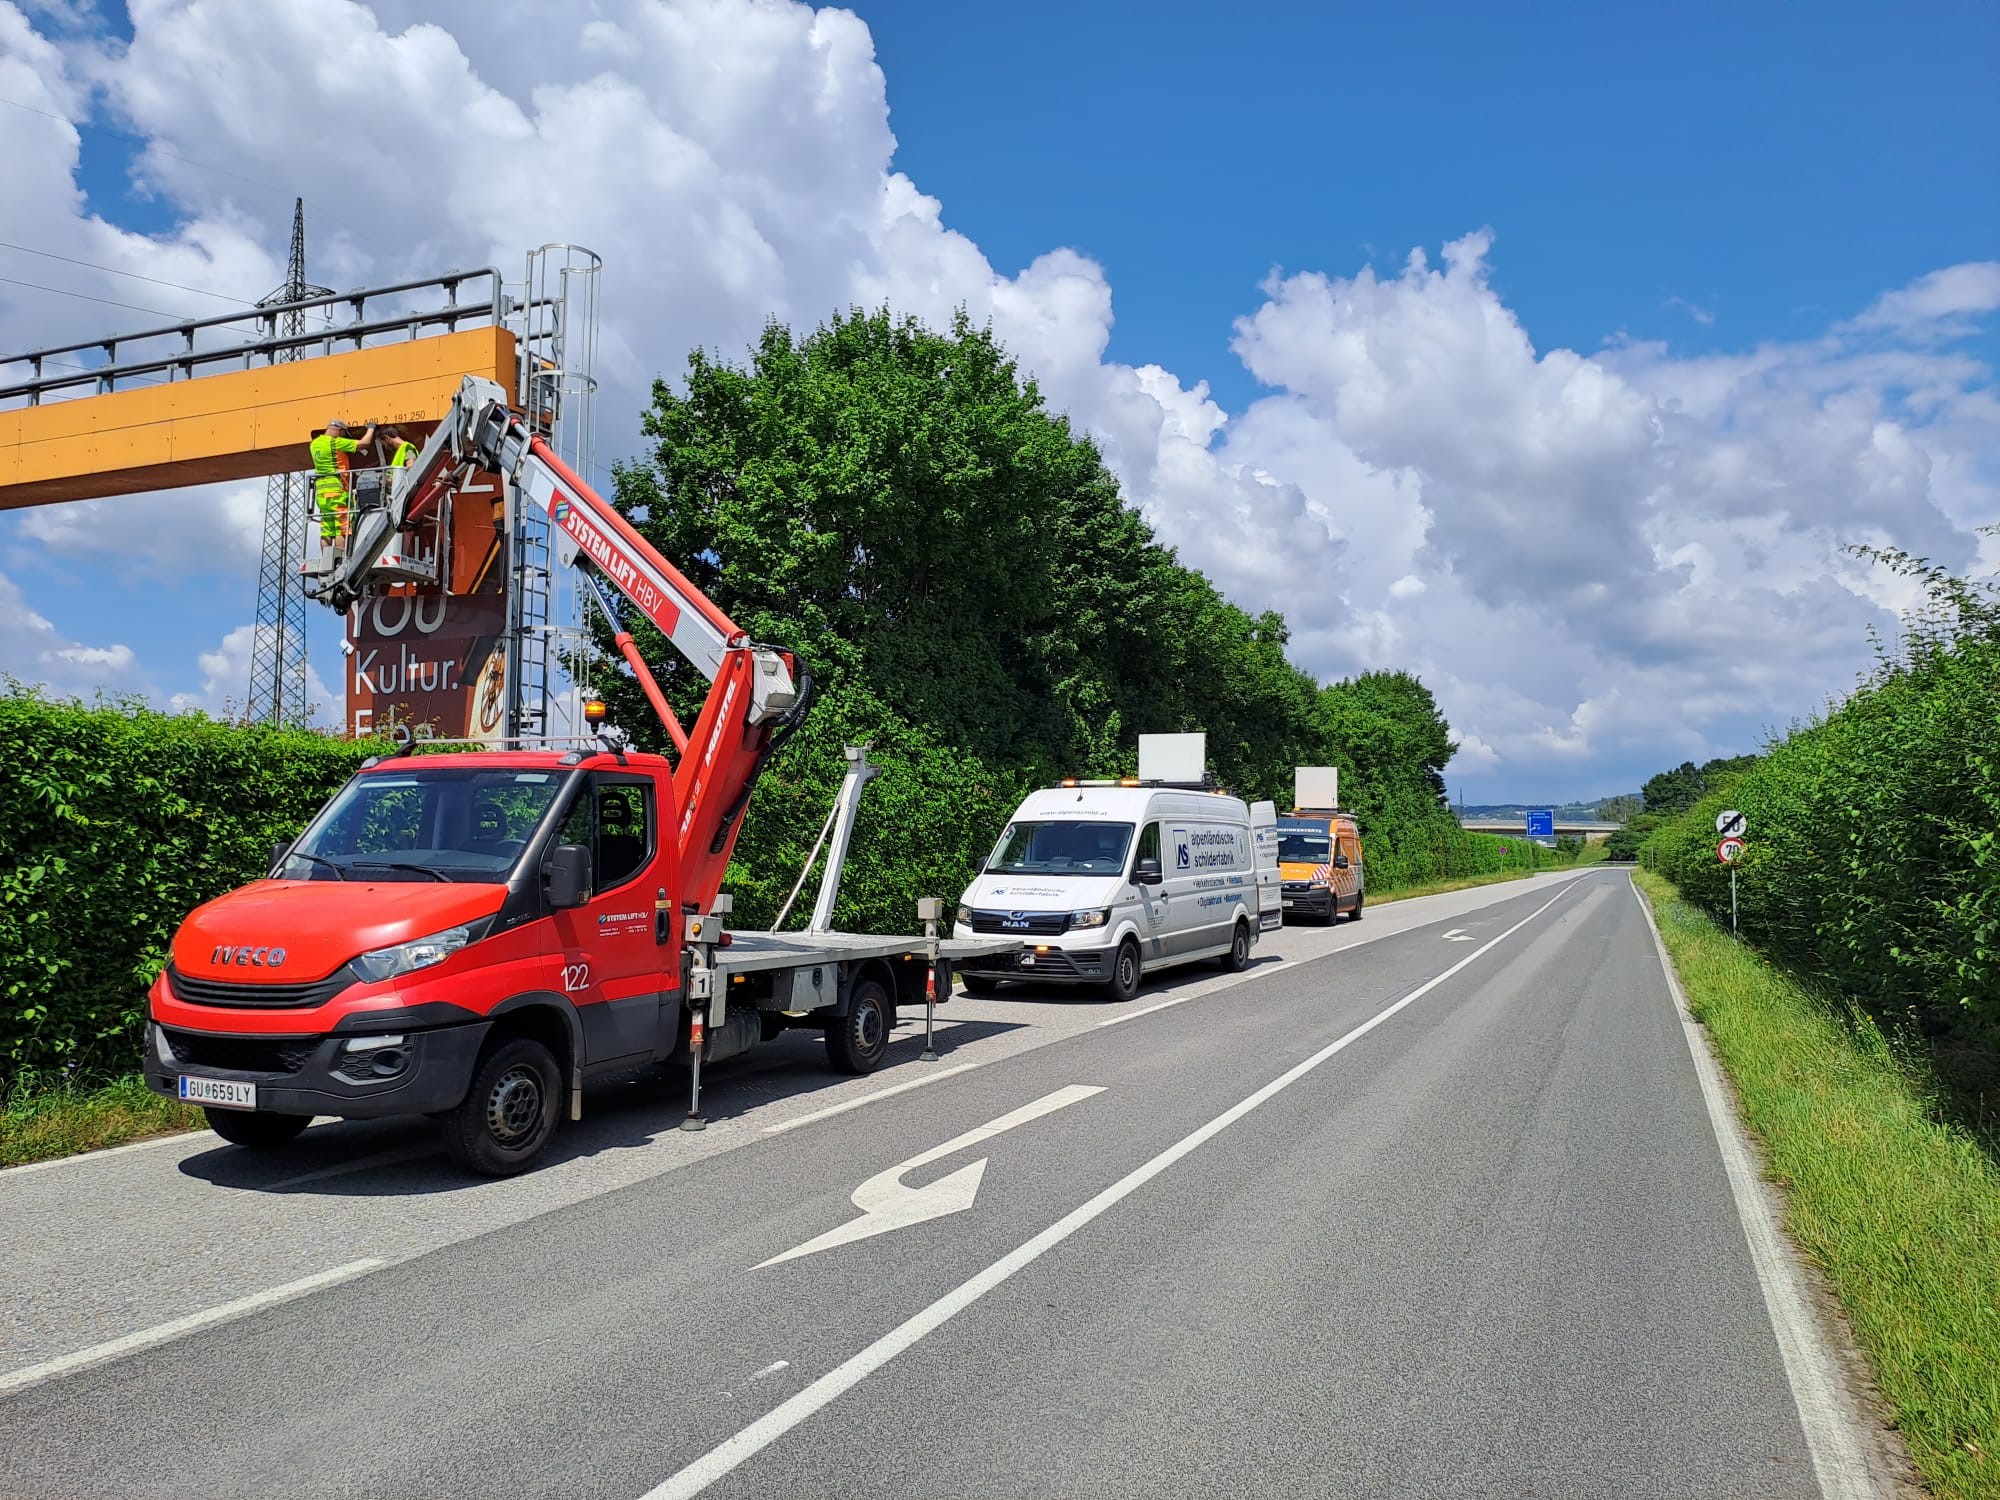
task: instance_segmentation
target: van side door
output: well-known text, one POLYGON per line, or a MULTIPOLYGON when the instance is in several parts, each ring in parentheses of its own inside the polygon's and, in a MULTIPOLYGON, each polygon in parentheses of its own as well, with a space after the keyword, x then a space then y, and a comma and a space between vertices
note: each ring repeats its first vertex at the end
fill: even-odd
POLYGON ((1337 819, 1332 822, 1330 885, 1334 898, 1334 914, 1354 908, 1361 889, 1362 872, 1358 839, 1351 823, 1337 819), (1342 869, 1339 862, 1344 859, 1347 867, 1342 869))
POLYGON ((1138 895, 1141 954, 1143 964, 1155 964, 1168 955, 1172 904, 1167 894, 1174 874, 1162 856, 1162 825, 1156 820, 1143 825, 1135 842, 1134 868, 1142 858, 1160 861, 1165 878, 1161 884, 1149 885, 1133 883, 1138 895))

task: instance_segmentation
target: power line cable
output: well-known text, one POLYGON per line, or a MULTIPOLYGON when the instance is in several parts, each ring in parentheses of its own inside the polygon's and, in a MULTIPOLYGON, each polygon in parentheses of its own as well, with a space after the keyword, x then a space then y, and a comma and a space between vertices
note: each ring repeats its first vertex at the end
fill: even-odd
MULTIPOLYGON (((97 124, 90 128, 131 140, 141 141, 149 149, 194 167, 238 180, 275 194, 283 195, 285 190, 267 182, 190 158, 161 144, 156 140, 141 133, 106 124, 97 124)), ((81 132, 82 127, 66 116, 10 99, 0 98, 0 103, 67 124, 81 132)))
POLYGON ((257 306, 253 301, 123 270, 14 243, 0 240, 0 247, 55 260, 106 273, 144 281, 161 286, 225 300, 247 307, 257 306))
POLYGON ((157 309, 21 280, 0 275, 0 282, 49 293, 62 295, 126 309, 139 311, 176 321, 188 321, 184 314, 161 311, 157 309))

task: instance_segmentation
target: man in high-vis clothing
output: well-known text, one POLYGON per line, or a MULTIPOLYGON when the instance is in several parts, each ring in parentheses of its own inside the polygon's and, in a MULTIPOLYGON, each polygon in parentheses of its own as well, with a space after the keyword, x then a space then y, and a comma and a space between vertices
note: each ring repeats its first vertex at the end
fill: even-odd
POLYGON ((392 470, 410 467, 418 451, 415 445, 406 440, 396 426, 386 426, 381 429, 381 437, 389 446, 388 468, 392 470))
POLYGON ((309 447, 315 478, 315 496, 320 515, 323 546, 334 543, 343 529, 349 500, 348 482, 335 455, 355 453, 374 438, 375 426, 369 423, 359 440, 348 436, 348 423, 337 418, 328 422, 324 431, 310 440, 309 447))

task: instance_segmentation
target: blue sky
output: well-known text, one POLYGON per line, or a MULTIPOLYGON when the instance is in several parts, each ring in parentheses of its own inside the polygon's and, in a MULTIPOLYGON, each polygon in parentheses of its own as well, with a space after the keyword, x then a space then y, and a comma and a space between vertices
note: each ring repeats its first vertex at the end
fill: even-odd
MULTIPOLYGON (((571 36, 534 0, 319 0, 271 9, 149 0, 135 36, 120 0, 98 0, 92 26, 0 0, 0 159, 11 164, 9 241, 73 260, 0 249, 0 275, 191 316, 225 306, 90 264, 255 298, 277 282, 294 191, 307 195, 315 280, 348 287, 466 263, 514 266, 530 243, 570 238, 607 254, 604 460, 633 453, 644 382, 695 343, 738 353, 772 312, 809 325, 845 302, 882 300, 937 321, 959 303, 992 320, 1051 399, 1093 436, 1162 537, 1248 608, 1285 611, 1297 660, 1322 678, 1393 665, 1425 676, 1465 744, 1450 780, 1476 802, 1625 791, 1665 763, 1739 751, 1848 686, 1903 597, 1844 558, 1849 541, 1881 540, 1969 567, 2000 562, 1976 528, 2000 519, 2000 424, 1992 396, 1999 286, 2000 8, 1990 4, 1669 6, 965 5, 862 0, 853 19, 778 5, 594 0, 571 36), (374 194, 332 190, 331 139, 374 194), (83 144, 73 177, 53 113, 75 121, 83 144), (504 121, 504 157, 469 121, 504 121), (935 219, 912 205, 900 178, 941 205, 935 219), (468 191, 506 162, 506 190, 468 191)), ((254 600, 240 505, 177 494, 0 518, 0 666, 58 682, 218 705, 239 668, 207 669, 254 600)), ((82 338, 153 322, 152 315, 0 284, 0 349, 82 338)), ((325 629, 317 664, 339 676, 325 629)))
POLYGON ((1013 3, 1004 12, 915 0, 866 0, 855 7, 874 33, 899 144, 896 160, 1006 272, 1058 242, 1102 261, 1118 295, 1111 356, 1206 378, 1233 410, 1256 389, 1228 348, 1229 330, 1272 268, 1347 270, 1489 226, 1498 234, 1501 289, 1540 343, 1590 350, 1619 334, 1699 349, 1805 336, 1928 271, 2000 250, 2000 6, 1981 4, 1436 5, 1013 3))

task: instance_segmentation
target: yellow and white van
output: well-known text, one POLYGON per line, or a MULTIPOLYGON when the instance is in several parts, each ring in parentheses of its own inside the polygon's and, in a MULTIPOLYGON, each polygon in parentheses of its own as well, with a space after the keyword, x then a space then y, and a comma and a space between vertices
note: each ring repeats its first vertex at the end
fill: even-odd
POLYGON ((1339 811, 1295 811, 1276 820, 1283 907, 1287 920, 1310 918, 1326 924, 1345 912, 1353 921, 1361 918, 1365 894, 1365 874, 1361 836, 1353 816, 1339 811))

